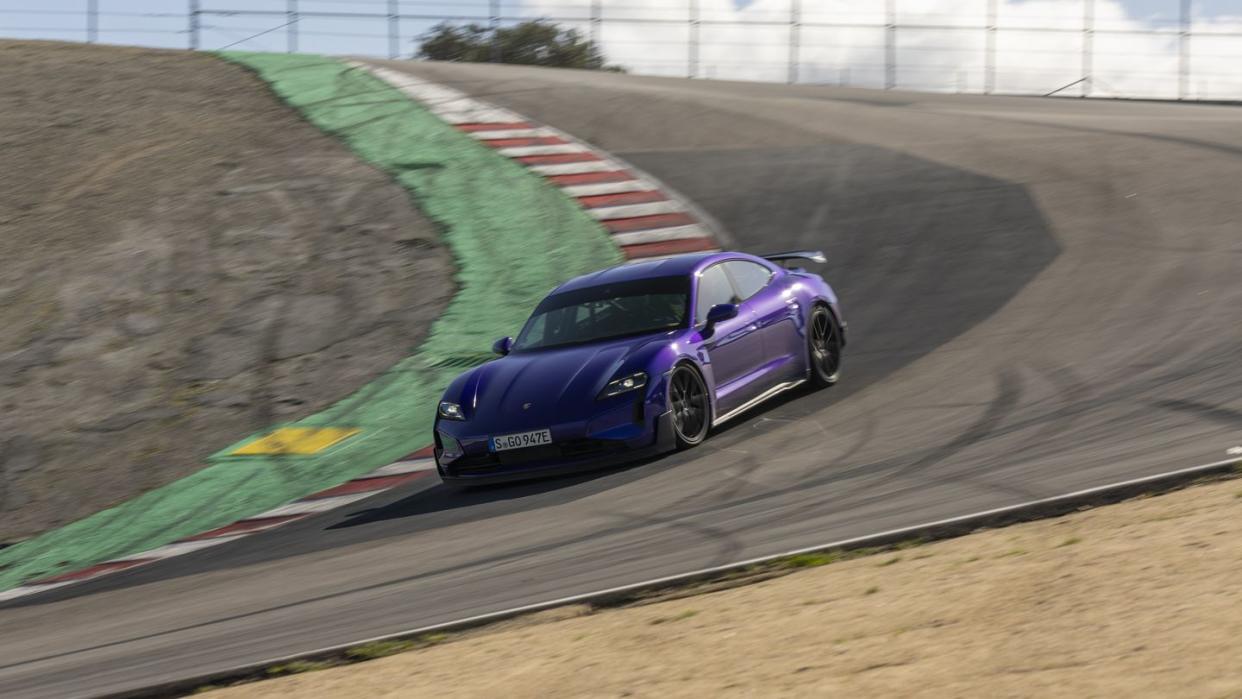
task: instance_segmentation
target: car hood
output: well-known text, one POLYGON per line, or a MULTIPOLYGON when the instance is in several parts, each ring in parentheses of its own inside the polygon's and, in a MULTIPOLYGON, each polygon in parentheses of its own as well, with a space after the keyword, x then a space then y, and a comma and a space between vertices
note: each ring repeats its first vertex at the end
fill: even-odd
POLYGON ((644 359, 676 333, 662 333, 657 335, 514 353, 476 368, 467 375, 457 397, 470 421, 484 427, 495 425, 513 429, 544 426, 553 422, 587 418, 601 407, 596 398, 605 385, 620 372, 629 373, 648 369, 644 359))

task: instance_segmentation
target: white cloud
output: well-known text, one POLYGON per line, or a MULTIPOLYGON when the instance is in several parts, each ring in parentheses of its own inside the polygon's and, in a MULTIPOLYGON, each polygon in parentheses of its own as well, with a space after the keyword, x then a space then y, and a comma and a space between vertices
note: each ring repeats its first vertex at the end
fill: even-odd
MULTIPOLYGON (((900 0, 897 33, 897 86, 918 89, 980 91, 984 88, 986 32, 981 29, 949 29, 949 25, 985 26, 986 0, 900 0)), ((999 0, 995 85, 998 92, 1046 93, 1083 77, 1083 0, 999 0)), ((786 81, 789 72, 790 0, 756 0, 739 9, 732 0, 699 0, 697 77, 786 81)), ((805 82, 845 83, 878 87, 884 86, 886 34, 882 0, 802 0, 798 80, 805 82), (857 25, 827 28, 826 23, 857 25)), ((1106 96, 1177 97, 1179 88, 1179 40, 1177 24, 1152 25, 1129 16, 1119 0, 1095 0, 1093 93, 1106 96)), ((608 59, 642 74, 687 75, 692 71, 687 0, 604 0, 599 35, 608 59)), ((1190 44, 1189 97, 1211 99, 1242 97, 1242 16, 1196 19, 1190 44)), ((591 0, 525 0, 525 14, 556 17, 589 17, 591 0)), ((586 21, 574 24, 586 30, 586 21)))

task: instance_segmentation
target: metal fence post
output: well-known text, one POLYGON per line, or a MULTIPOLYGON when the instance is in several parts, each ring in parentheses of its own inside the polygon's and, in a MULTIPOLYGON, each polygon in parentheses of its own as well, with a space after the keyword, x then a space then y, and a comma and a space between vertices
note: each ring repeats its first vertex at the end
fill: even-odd
POLYGON ((896 0, 886 0, 886 31, 885 54, 885 89, 894 89, 897 83, 896 46, 897 31, 896 18, 896 0))
POLYGON ((86 23, 86 27, 87 43, 96 43, 98 36, 98 0, 88 0, 87 4, 86 23))
POLYGON ((188 0, 187 18, 188 24, 189 50, 198 50, 200 47, 200 31, 199 22, 200 0, 188 0))
POLYGON ((1092 90, 1092 75, 1093 69, 1095 0, 1084 0, 1083 32, 1082 49, 1082 86, 1080 97, 1090 97, 1092 90))
POLYGON ((1180 9, 1179 63, 1178 100, 1184 100, 1189 97, 1190 62, 1190 45, 1192 29, 1192 13, 1191 0, 1181 0, 1180 9))
POLYGON ((492 34, 491 43, 490 61, 494 63, 501 63, 502 55, 498 32, 500 27, 500 4, 499 0, 491 0, 489 6, 489 26, 492 34))
POLYGON ((790 47, 788 73, 788 82, 795 85, 799 79, 800 57, 800 27, 801 5, 800 0, 790 0, 790 32, 789 43, 790 47))
POLYGON ((298 27, 299 17, 298 13, 297 0, 287 0, 286 16, 287 20, 287 53, 296 53, 298 50, 298 27))
POLYGON ((388 0, 388 15, 387 19, 388 37, 388 58, 395 59, 399 57, 400 51, 399 45, 400 41, 399 32, 399 13, 398 0, 388 0))
POLYGON ((688 78, 694 78, 698 76, 700 24, 698 0, 689 0, 688 11, 689 30, 688 47, 688 78))
POLYGON ((590 8, 590 17, 589 22, 590 38, 591 42, 597 50, 600 50, 602 14, 601 0, 592 0, 590 8))
POLYGON ((996 69, 997 29, 998 0, 987 0, 987 7, 985 59, 984 94, 992 94, 995 89, 996 69))

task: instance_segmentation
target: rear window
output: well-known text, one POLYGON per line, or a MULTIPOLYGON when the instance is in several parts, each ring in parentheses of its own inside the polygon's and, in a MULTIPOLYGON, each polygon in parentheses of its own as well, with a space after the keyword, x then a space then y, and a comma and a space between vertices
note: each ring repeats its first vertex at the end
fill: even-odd
POLYGON ((767 285, 773 276, 773 272, 762 265, 746 260, 725 261, 724 265, 734 280, 740 299, 744 301, 757 293, 767 285))

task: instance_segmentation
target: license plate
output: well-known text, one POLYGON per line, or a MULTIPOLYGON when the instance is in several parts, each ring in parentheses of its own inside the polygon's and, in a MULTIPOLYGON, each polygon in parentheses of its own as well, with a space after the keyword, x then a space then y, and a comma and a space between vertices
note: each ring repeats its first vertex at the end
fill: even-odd
POLYGON ((552 444, 550 429, 538 430, 493 437, 492 442, 493 451, 499 451, 552 444))

